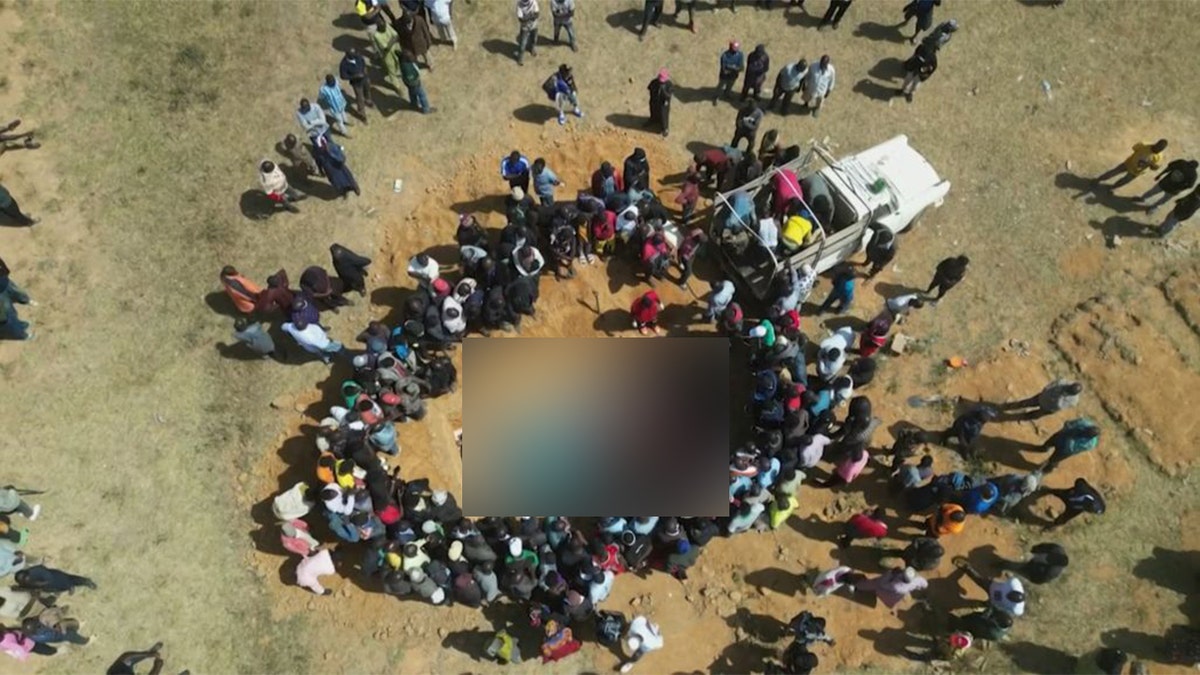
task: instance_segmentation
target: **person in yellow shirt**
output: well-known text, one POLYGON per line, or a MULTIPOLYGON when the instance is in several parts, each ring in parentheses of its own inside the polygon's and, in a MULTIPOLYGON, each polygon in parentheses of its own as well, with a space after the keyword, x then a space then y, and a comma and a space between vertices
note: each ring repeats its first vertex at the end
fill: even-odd
POLYGON ((1123 161, 1108 171, 1095 178, 1092 182, 1092 187, 1097 188, 1113 178, 1121 177, 1115 182, 1106 186, 1110 192, 1131 182, 1150 169, 1157 170, 1162 166, 1163 154, 1169 143, 1164 139, 1160 139, 1151 145, 1140 143, 1135 144, 1132 148, 1132 153, 1123 161))

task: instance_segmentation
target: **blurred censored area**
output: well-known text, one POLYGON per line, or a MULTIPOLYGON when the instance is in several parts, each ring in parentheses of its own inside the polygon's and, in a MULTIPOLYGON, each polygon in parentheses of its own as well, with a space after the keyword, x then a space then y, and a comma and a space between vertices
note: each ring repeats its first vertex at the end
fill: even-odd
POLYGON ((467 516, 728 516, 729 394, 728 341, 722 338, 621 339, 617 338, 496 339, 463 342, 464 399, 462 506, 467 516))

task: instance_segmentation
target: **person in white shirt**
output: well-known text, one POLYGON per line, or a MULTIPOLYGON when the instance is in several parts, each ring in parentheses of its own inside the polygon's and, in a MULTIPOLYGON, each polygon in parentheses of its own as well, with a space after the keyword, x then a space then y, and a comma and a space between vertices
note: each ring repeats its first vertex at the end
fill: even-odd
POLYGON ((324 110, 319 106, 315 106, 306 98, 302 98, 295 115, 299 124, 310 139, 315 139, 326 134, 330 130, 324 110))
POLYGON ((452 0, 424 0, 432 22, 438 31, 438 38, 451 43, 453 49, 457 50, 457 36, 452 22, 451 11, 452 0))
POLYGON ((993 579, 987 579, 972 567, 963 556, 954 557, 953 564, 988 594, 991 606, 1014 617, 1019 617, 1024 614, 1026 598, 1023 584, 1020 579, 1008 573, 993 579))
POLYGON ((316 324, 309 324, 301 320, 295 323, 289 322, 283 324, 282 329, 294 338, 299 346, 306 351, 320 357, 324 363, 328 364, 332 362, 332 356, 342 351, 343 346, 340 342, 330 339, 325 330, 316 324))
POLYGON ((535 247, 531 246, 523 246, 514 257, 514 265, 518 273, 522 276, 537 276, 541 271, 545 264, 544 257, 540 251, 535 247))
POLYGON ((891 314, 895 323, 898 324, 913 310, 922 308, 924 305, 924 301, 919 294, 906 294, 888 298, 885 303, 885 311, 891 314))
POLYGON ((426 286, 431 283, 439 277, 440 271, 437 262, 428 255, 424 253, 420 253, 410 258, 407 269, 407 274, 411 277, 416 279, 426 286))
POLYGON ((633 668, 634 664, 648 653, 663 648, 664 642, 658 625, 651 622, 646 616, 638 615, 631 621, 626 634, 626 645, 632 654, 626 662, 621 665, 620 672, 627 673, 633 668))
POLYGON ((805 86, 802 93, 802 99, 804 104, 814 117, 818 117, 824 100, 834 90, 836 81, 835 70, 828 55, 823 55, 818 63, 810 68, 805 78, 805 86))
POLYGON ((832 335, 821 342, 819 346, 817 370, 822 380, 829 381, 833 379, 845 364, 847 350, 853 342, 853 330, 848 327, 842 327, 832 335))

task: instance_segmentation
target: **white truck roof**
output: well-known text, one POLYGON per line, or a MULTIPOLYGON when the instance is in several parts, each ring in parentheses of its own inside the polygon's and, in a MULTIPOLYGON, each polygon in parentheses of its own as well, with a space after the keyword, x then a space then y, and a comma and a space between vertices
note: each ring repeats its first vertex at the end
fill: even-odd
POLYGON ((885 142, 848 157, 838 160, 834 166, 827 167, 820 172, 841 187, 847 189, 866 203, 872 213, 883 205, 891 201, 892 211, 897 210, 902 203, 925 202, 943 181, 929 162, 918 152, 909 145, 907 136, 899 135, 885 142), (881 178, 887 189, 874 191, 871 186, 881 178))

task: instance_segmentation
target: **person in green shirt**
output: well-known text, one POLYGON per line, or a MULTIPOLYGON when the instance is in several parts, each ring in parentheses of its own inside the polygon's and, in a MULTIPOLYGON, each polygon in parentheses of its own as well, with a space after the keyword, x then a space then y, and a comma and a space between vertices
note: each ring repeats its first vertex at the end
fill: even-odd
POLYGON ((402 91, 399 80, 398 36, 394 29, 385 22, 377 22, 368 25, 368 35, 376 50, 377 56, 387 74, 386 79, 398 93, 402 91))
POLYGON ((400 75, 407 89, 410 103, 424 114, 436 111, 430 107, 426 93, 421 82, 419 69, 414 55, 409 52, 405 51, 400 54, 399 61, 400 75))
POLYGON ((7 189, 0 183, 0 213, 2 213, 18 225, 27 227, 32 226, 38 222, 38 219, 29 216, 21 211, 18 204, 7 189))

